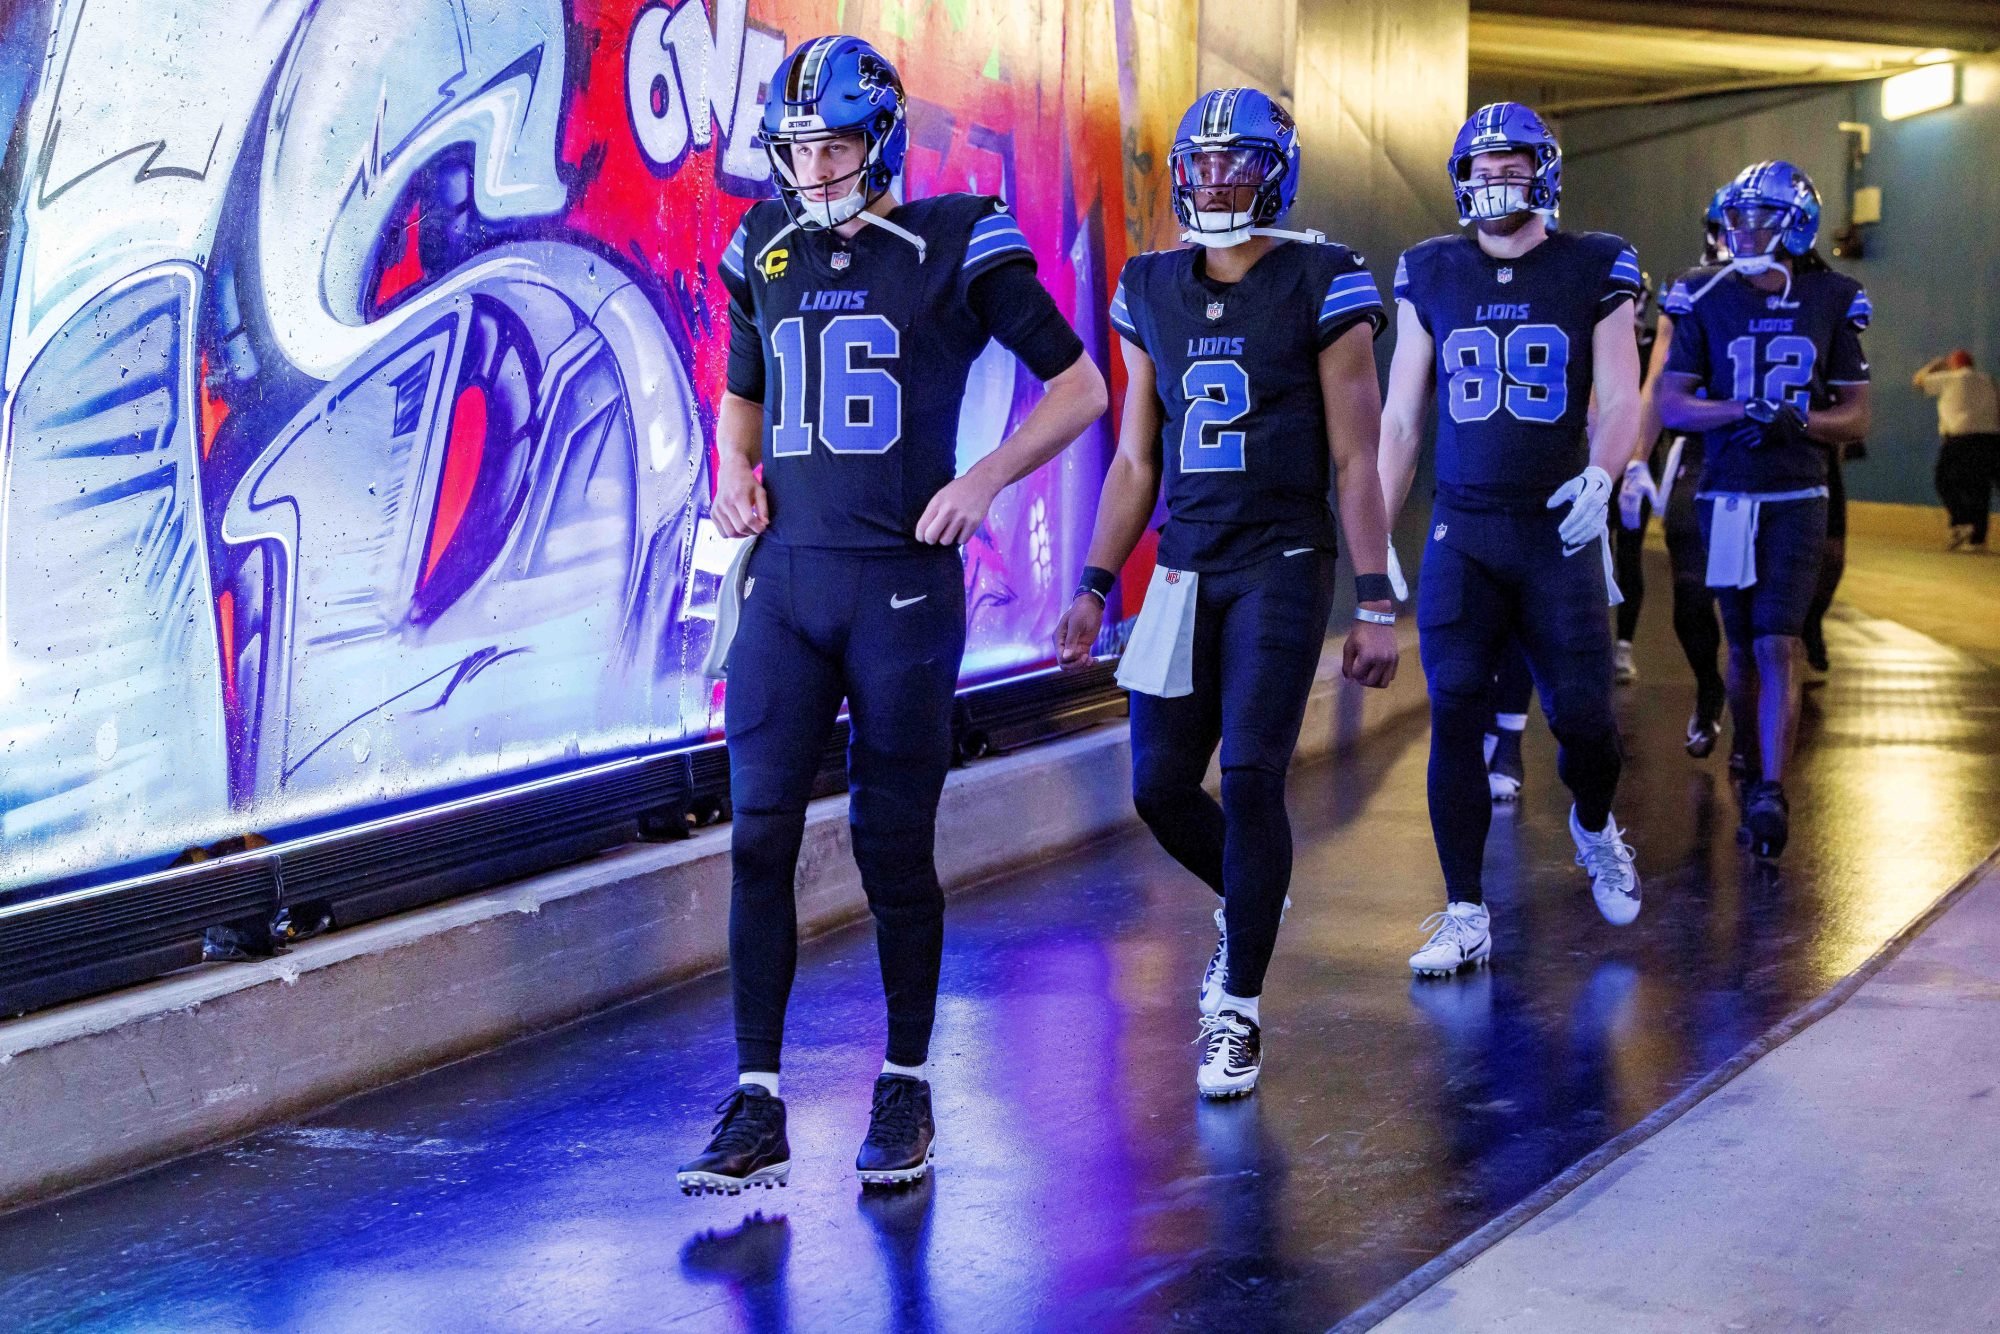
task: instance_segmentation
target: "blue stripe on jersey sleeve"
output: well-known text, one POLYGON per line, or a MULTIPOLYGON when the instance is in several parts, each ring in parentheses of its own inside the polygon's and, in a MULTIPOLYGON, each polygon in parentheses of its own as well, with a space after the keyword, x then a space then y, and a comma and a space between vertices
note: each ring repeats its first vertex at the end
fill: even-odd
POLYGON ((721 260, 721 266, 738 279, 743 279, 745 275, 744 261, 747 223, 737 228, 721 260))
POLYGON ((1406 256, 1399 256, 1392 284, 1392 292, 1394 299, 1412 301, 1406 256))
POLYGON ((1611 277, 1615 280, 1624 280, 1638 286, 1642 281, 1642 274, 1634 247, 1627 246, 1621 252, 1612 266, 1611 277))
POLYGON ((995 213, 981 219, 973 226, 962 268, 970 268, 1012 251, 1033 253, 1024 234, 1010 215, 995 213))
POLYGON ((1321 327, 1340 319, 1370 310, 1380 310, 1382 305, 1372 277, 1364 271, 1357 271, 1336 277, 1329 287, 1318 316, 1318 322, 1321 327))
POLYGON ((1662 299, 1661 307, 1663 314, 1678 317, 1692 313, 1692 302, 1689 288, 1684 280, 1676 280, 1662 299))
POLYGON ((1109 311, 1111 323, 1121 334, 1136 344, 1142 341, 1129 311, 1124 283, 1122 276, 1114 294, 1109 311))
POLYGON ((1872 304, 1864 289, 1857 290, 1846 313, 1846 319, 1858 329, 1866 329, 1872 318, 1872 304))

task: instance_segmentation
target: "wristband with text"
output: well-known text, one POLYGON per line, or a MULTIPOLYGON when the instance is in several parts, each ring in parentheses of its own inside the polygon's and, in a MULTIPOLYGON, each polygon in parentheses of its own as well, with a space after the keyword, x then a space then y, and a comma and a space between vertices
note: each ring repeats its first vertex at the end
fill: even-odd
POLYGON ((1392 612, 1378 612, 1363 608, 1356 608, 1354 615, 1356 620, 1378 625, 1393 626, 1397 620, 1396 614, 1392 612))

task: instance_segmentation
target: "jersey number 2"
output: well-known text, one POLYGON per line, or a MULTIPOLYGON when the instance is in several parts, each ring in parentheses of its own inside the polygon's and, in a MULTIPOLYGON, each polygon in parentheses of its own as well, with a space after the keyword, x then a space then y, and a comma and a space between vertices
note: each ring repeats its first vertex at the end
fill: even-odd
POLYGON ((1245 469, 1246 432, 1226 428, 1245 417, 1251 409, 1248 373, 1237 361, 1209 360, 1192 363, 1182 375, 1182 392, 1187 405, 1180 445, 1180 471, 1185 472, 1241 471, 1245 469))
POLYGON ((1503 341, 1494 329, 1476 325, 1454 330, 1441 349, 1447 378, 1449 412, 1455 424, 1487 421, 1503 406, 1519 421, 1548 425, 1559 421, 1567 409, 1569 338, 1558 325, 1540 323, 1515 326, 1503 341))
POLYGON ((804 320, 796 315, 781 321, 771 335, 779 381, 779 411, 772 432, 773 452, 778 458, 810 455, 815 438, 834 454, 882 454, 894 446, 901 436, 902 397, 899 383, 891 371, 868 361, 895 360, 900 354, 900 331, 881 314, 836 315, 821 329, 819 339, 819 395, 817 429, 807 413, 807 341, 804 320))

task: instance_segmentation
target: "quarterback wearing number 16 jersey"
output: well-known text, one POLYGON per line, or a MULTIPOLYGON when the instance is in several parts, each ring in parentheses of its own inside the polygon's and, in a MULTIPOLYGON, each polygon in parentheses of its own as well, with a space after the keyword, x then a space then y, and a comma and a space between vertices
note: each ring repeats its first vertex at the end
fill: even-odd
POLYGON ((1639 410, 1639 369, 1630 306, 1640 298, 1642 277, 1635 252, 1615 235, 1559 232, 1548 225, 1560 201, 1561 150, 1538 115, 1518 103, 1482 107, 1461 129, 1447 165, 1465 234, 1426 241, 1402 255, 1394 282, 1399 329, 1384 412, 1381 464, 1391 516, 1406 499, 1435 386, 1437 488, 1418 592, 1419 647, 1431 698, 1430 814, 1449 901, 1410 965, 1419 975, 1447 974, 1486 962, 1491 945, 1480 873, 1491 805, 1483 754, 1490 683, 1512 640, 1524 649, 1559 748, 1559 774, 1575 800, 1569 826, 1600 912, 1616 926, 1631 922, 1640 910, 1639 879, 1611 809, 1622 762, 1611 702, 1613 648, 1606 606, 1617 599, 1605 519, 1612 485, 1635 450, 1639 410))
POLYGON ((952 753, 952 704, 967 631, 961 545, 982 525, 996 492, 1052 458, 1105 409, 1102 377, 1038 280, 1027 238, 999 199, 957 194, 901 203, 893 191, 909 141, 904 91, 896 72, 869 44, 848 35, 808 40, 774 70, 759 130, 781 197, 751 207, 717 267, 732 300, 728 389, 718 410, 715 521, 726 537, 756 537, 745 565, 730 574, 742 605, 726 653, 725 721, 733 808, 730 949, 739 1081, 708 1148, 678 1173, 689 1193, 783 1184, 790 1166, 778 1085, 784 1020, 798 953, 794 883, 808 800, 843 698, 852 721, 847 761, 852 850, 876 926, 888 1017, 886 1059, 856 1169, 864 1186, 904 1185, 926 1174, 934 1129, 926 1064, 939 983, 943 902, 934 859, 936 812, 952 753), (1002 445, 957 477, 957 427, 968 370, 990 339, 999 339, 1049 390, 1002 445))

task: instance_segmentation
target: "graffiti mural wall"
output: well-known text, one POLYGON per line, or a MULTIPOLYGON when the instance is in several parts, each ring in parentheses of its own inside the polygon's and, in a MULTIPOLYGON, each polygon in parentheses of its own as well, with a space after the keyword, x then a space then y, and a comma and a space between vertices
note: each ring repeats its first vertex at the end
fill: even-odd
MULTIPOLYGON (((699 675, 723 553, 707 523, 710 428, 726 362, 726 299, 713 267, 744 208, 768 192, 768 164, 751 137, 764 81, 787 47, 824 30, 860 31, 900 64, 914 102, 906 197, 968 189, 1007 196, 1036 248, 1043 280, 1101 358, 1103 301, 1129 241, 1119 112, 1131 29, 1122 6, 1052 0, 799 0, 15 0, 1 21, 0 108, 8 114, 0 359, 0 891, 152 859, 247 830, 281 830, 503 775, 714 734, 722 695, 699 675)), ((1006 493, 966 554, 972 621, 968 682, 1043 665, 1061 594, 1080 562, 1110 440, 1102 427, 1057 464, 1006 493)), ((961 464, 991 450, 1034 401, 1034 381, 996 348, 976 367, 960 428, 961 464)))

